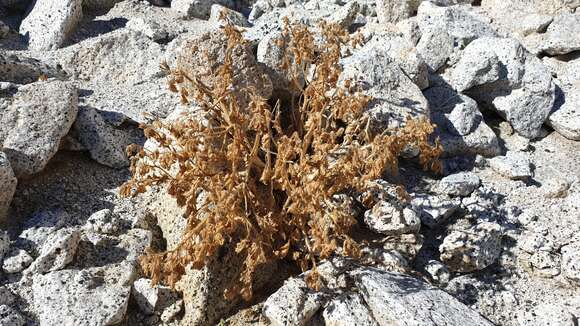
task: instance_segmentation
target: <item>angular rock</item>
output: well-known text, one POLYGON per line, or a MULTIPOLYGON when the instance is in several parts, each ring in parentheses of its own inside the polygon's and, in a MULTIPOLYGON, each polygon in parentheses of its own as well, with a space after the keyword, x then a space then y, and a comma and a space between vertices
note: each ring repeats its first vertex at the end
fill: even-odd
POLYGON ((494 263, 500 255, 502 249, 501 244, 502 230, 501 226, 496 223, 488 222, 482 222, 464 231, 456 230, 447 235, 439 248, 442 262, 446 264, 450 270, 460 272, 470 272, 483 269, 494 263))
POLYGON ((285 284, 267 299, 264 304, 263 311, 264 316, 274 325, 307 325, 309 321, 324 303, 324 298, 322 294, 309 289, 305 281, 301 279, 290 278, 285 284))
POLYGON ((549 278, 553 278, 561 273, 561 259, 560 255, 555 254, 545 251, 540 251, 533 253, 529 259, 529 263, 533 270, 534 274, 540 277, 549 278))
POLYGON ((73 260, 75 254, 80 240, 80 231, 75 229, 61 229, 49 236, 40 250, 39 255, 30 267, 25 272, 29 274, 36 273, 45 273, 50 271, 54 271, 62 269, 73 260))
POLYGON ((552 23, 553 19, 551 15, 532 13, 525 16, 522 21, 520 21, 521 25, 518 28, 518 32, 524 35, 528 35, 534 33, 539 33, 545 31, 548 26, 552 23))
MULTIPOLYGON (((7 214, 14 194, 16 189, 17 184, 17 180, 12 169, 10 162, 7 157, 5 153, 0 152, 0 221, 6 220, 7 214)), ((1 237, 2 231, 0 231, 0 261, 2 256, 2 235, 1 237)))
POLYGON ((409 116, 415 118, 430 116, 427 101, 417 86, 409 79, 390 55, 389 50, 381 46, 370 46, 356 52, 351 56, 341 60, 343 70, 338 83, 343 83, 347 80, 351 80, 351 85, 360 87, 364 94, 371 96, 373 100, 369 103, 365 113, 369 115, 371 120, 371 128, 381 131, 388 128, 401 127, 409 116))
POLYGON ((10 244, 10 238, 7 232, 3 230, 0 230, 0 261, 1 263, 5 255, 9 252, 10 244))
POLYGON ((324 310, 323 315, 325 325, 330 326, 345 326, 349 325, 372 326, 378 326, 379 324, 374 319, 371 313, 359 294, 350 294, 333 299, 324 310))
POLYGON ((122 321, 128 305, 131 287, 115 274, 128 267, 120 267, 118 271, 105 270, 92 268, 83 270, 67 270, 57 271, 42 275, 38 274, 34 276, 33 281, 34 309, 37 313, 40 326, 61 325, 113 325, 122 321))
POLYGON ((103 234, 113 234, 119 231, 121 227, 121 223, 118 217, 112 212, 108 209, 103 209, 92 214, 87 221, 85 228, 92 231, 103 234))
POLYGON ((364 222, 372 231, 387 235, 399 235, 403 234, 414 233, 419 230, 421 221, 418 214, 413 209, 394 204, 388 201, 380 201, 372 207, 372 209, 366 211, 364 215, 364 222))
POLYGON ((461 197, 469 196, 480 184, 480 179, 475 173, 471 172, 461 172, 447 176, 440 180, 438 187, 438 191, 452 196, 463 196, 461 197))
POLYGON ((61 228, 62 228, 68 224, 72 218, 66 211, 56 208, 49 209, 41 210, 31 215, 24 224, 22 233, 19 236, 18 240, 22 240, 27 250, 31 250, 36 251, 43 246, 47 238, 61 228))
POLYGON ((525 153, 520 152, 516 152, 508 151, 505 156, 498 157, 492 158, 489 162, 491 168, 498 173, 510 179, 517 180, 527 179, 532 176, 531 165, 530 161, 528 157, 525 153))
POLYGON ((415 211, 419 212, 422 223, 431 228, 437 227, 450 217, 459 207, 462 202, 458 199, 448 199, 441 197, 422 194, 411 194, 412 199, 411 204, 415 211))
POLYGON ((430 279, 441 285, 446 285, 449 281, 451 277, 450 272, 444 264, 436 260, 432 260, 427 263, 425 267, 425 271, 429 274, 430 279))
POLYGON ((229 7, 233 7, 233 2, 230 0, 171 0, 171 6, 172 10, 176 12, 180 17, 185 18, 196 18, 205 19, 209 18, 211 11, 211 6, 214 4, 220 4, 229 7))
POLYGON ((41 76, 60 78, 61 78, 67 75, 61 70, 46 64, 36 59, 14 54, 7 54, 0 51, 0 74, 2 82, 10 82, 20 84, 26 84, 38 81, 41 76))
POLYGON ((376 7, 377 15, 379 22, 383 24, 388 23, 396 23, 406 18, 410 17, 417 8, 417 0, 403 0, 399 1, 385 0, 376 0, 376 7))
POLYGON ((131 30, 142 33, 154 41, 160 41, 168 38, 168 34, 159 24, 152 20, 148 20, 141 18, 135 18, 128 21, 125 27, 131 30))
POLYGON ((19 32, 29 38, 29 48, 36 50, 54 50, 62 46, 73 31, 82 18, 82 0, 64 0, 60 1, 44 0, 36 0, 31 11, 21 23, 19 32))
POLYGON ((354 271, 350 272, 365 301, 368 305, 376 321, 381 325, 420 325, 431 326, 454 325, 482 325, 489 326, 493 324, 447 293, 429 285, 421 280, 401 274, 382 272, 372 268, 362 267, 354 271))
POLYGON ((580 15, 577 13, 562 13, 554 18, 553 22, 547 28, 545 41, 543 43, 540 48, 542 51, 550 55, 558 55, 570 53, 574 51, 580 50, 580 39, 577 32, 580 25, 580 15))
POLYGON ((2 270, 6 273, 11 274, 18 273, 22 271, 30 265, 34 260, 28 253, 28 252, 22 249, 14 248, 4 257, 4 260, 2 266, 2 270))
POLYGON ((565 87, 561 90, 562 92, 557 95, 554 108, 548 117, 546 124, 553 128, 561 135, 569 139, 579 141, 580 137, 580 85, 573 87, 565 87))
POLYGON ((218 4, 213 4, 211 7, 209 21, 217 24, 222 23, 221 15, 222 15, 230 22, 234 25, 244 27, 249 27, 249 23, 245 16, 238 12, 218 4))
POLYGON ((469 46, 461 53, 461 58, 453 71, 452 79, 454 88, 458 91, 462 92, 476 86, 482 85, 495 82, 500 79, 500 62, 496 54, 491 49, 474 46, 469 46))
POLYGON ((127 134, 113 128, 111 125, 107 124, 99 112, 91 107, 83 106, 79 108, 78 115, 73 127, 80 142, 90 153, 92 158, 96 161, 104 165, 115 168, 121 168, 129 166, 129 162, 125 150, 129 142, 127 134))
POLYGON ((459 61, 456 66, 458 70, 454 72, 455 80, 461 80, 461 89, 470 85, 477 85, 464 92, 479 103, 488 105, 509 121, 513 128, 521 135, 528 138, 534 138, 538 136, 542 125, 552 109, 555 99, 555 87, 550 74, 540 60, 525 50, 518 41, 511 39, 484 37, 471 42, 462 53, 459 61), (487 58, 493 58, 494 54, 498 58, 502 69, 501 78, 494 81, 496 75, 488 71, 494 71, 493 60, 483 60, 489 64, 487 68, 478 66, 474 74, 463 76, 461 68, 473 64, 473 60, 478 60, 482 57, 487 58))
POLYGON ((455 53, 475 39, 486 36, 494 36, 497 34, 490 25, 486 22, 484 18, 464 6, 441 7, 428 1, 422 1, 418 8, 417 15, 417 21, 422 34, 421 39, 417 45, 417 50, 421 56, 433 71, 436 71, 444 65, 451 56, 455 53))
POLYGON ((26 324, 26 319, 15 309, 7 305, 0 305, 0 325, 7 326, 21 326, 26 324))
POLYGON ((329 17, 328 21, 335 23, 348 30, 355 20, 360 10, 360 6, 358 1, 348 1, 345 5, 341 7, 329 17))
POLYGON ((6 110, 1 114, 0 139, 16 176, 32 175, 41 171, 59 148, 60 141, 68 132, 76 117, 78 101, 77 89, 70 83, 55 80, 53 81, 38 82, 20 87, 6 110))
POLYGON ((152 314, 155 310, 156 305, 159 298, 158 292, 156 288, 152 286, 151 280, 142 278, 135 281, 133 285, 132 292, 132 296, 137 303, 141 311, 147 314, 152 314))

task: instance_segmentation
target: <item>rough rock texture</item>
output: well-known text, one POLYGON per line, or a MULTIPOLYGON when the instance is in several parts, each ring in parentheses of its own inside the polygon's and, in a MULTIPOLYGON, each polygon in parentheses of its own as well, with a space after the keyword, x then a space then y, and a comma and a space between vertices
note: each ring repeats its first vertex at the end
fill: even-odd
POLYGON ((443 193, 453 196, 469 196, 480 184, 480 179, 475 173, 469 172, 462 172, 454 174, 445 177, 440 180, 438 190, 443 193))
POLYGON ((461 53, 461 57, 456 67, 454 80, 460 82, 454 86, 460 89, 473 85, 464 92, 480 103, 485 103, 505 117, 519 134, 528 138, 538 137, 542 125, 552 109, 555 99, 555 86, 548 70, 542 65, 540 60, 529 53, 514 39, 498 38, 479 38, 468 45, 465 50, 461 53), (464 68, 473 64, 474 61, 482 61, 486 66, 480 66, 476 64, 474 69, 464 68), (501 75, 497 73, 499 63, 501 63, 502 71, 501 75), (463 71, 467 71, 467 76, 462 75, 463 71))
POLYGON ((372 231, 387 235, 398 235, 410 233, 413 233, 419 230, 421 221, 418 214, 413 209, 392 203, 388 201, 380 201, 374 205, 373 208, 365 212, 364 216, 364 220, 366 224, 372 231))
POLYGON ((407 116, 416 117, 426 117, 430 114, 427 102, 420 90, 403 72, 391 57, 388 50, 380 46, 364 47, 352 55, 342 60, 343 72, 340 77, 340 81, 352 80, 354 86, 360 86, 364 94, 373 97, 368 106, 366 113, 370 116, 372 127, 378 129, 401 126, 405 121, 407 116))
POLYGON ((461 203, 459 199, 451 199, 443 197, 433 196, 421 194, 412 194, 411 205, 415 211, 419 212, 422 223, 430 228, 437 227, 448 219, 459 207, 461 203))
MULTIPOLYGON (((0 221, 4 221, 7 217, 7 215, 10 205, 12 199, 17 185, 17 180, 12 169, 10 162, 7 157, 5 153, 0 152, 0 221)), ((0 259, 2 255, 2 250, 0 248, 0 259)))
POLYGON ((62 269, 73 260, 75 254, 80 240, 80 231, 73 229, 61 229, 48 237, 40 250, 39 255, 29 268, 25 272, 29 274, 36 273, 45 273, 50 271, 54 271, 62 269))
POLYGON ((222 22, 221 16, 223 15, 227 21, 229 21, 233 24, 237 26, 245 27, 249 27, 249 22, 243 14, 223 6, 218 4, 212 4, 211 8, 209 20, 211 22, 218 23, 222 22))
POLYGON ((489 161, 491 168, 500 174, 508 178, 515 180, 526 179, 532 176, 532 173, 529 159, 525 153, 518 152, 514 152, 510 151, 504 156, 494 158, 489 161))
POLYGON ((480 270, 494 263, 499 256, 501 251, 501 245, 502 229, 498 224, 489 222, 483 222, 464 231, 460 230, 452 231, 444 240, 439 249, 441 253, 441 259, 452 271, 469 272, 476 270, 480 270))
POLYGON ((330 301, 323 313, 323 316, 325 325, 339 326, 342 325, 353 325, 370 326, 379 325, 379 323, 373 318, 371 313, 359 294, 348 294, 330 301))
POLYGON ((3 150, 6 154, 17 177, 25 175, 29 175, 40 172, 46 165, 50 159, 58 150, 60 141, 68 132, 76 117, 78 101, 77 91, 73 84, 54 80, 55 81, 42 81, 20 87, 18 92, 10 102, 0 117, 2 124, 0 128, 0 139, 3 143, 3 150))
POLYGON ((230 0, 172 0, 171 3, 171 8, 180 16, 184 18, 199 18, 206 19, 210 16, 212 4, 221 4, 227 6, 232 6, 233 2, 230 0))
POLYGON ((323 295, 312 291, 307 286, 305 281, 301 279, 288 279, 281 288, 268 298, 264 304, 263 313, 273 325, 306 325, 313 315, 317 312, 324 302, 323 295))
POLYGON ((26 324, 25 318, 17 311, 9 306, 5 305, 0 305, 0 325, 7 326, 21 326, 26 324))
POLYGON ((6 273, 11 274, 18 273, 22 271, 28 267, 34 260, 28 253, 28 252, 22 249, 13 248, 4 258, 2 265, 2 270, 6 273))
POLYGON ((8 54, 0 50, 0 74, 2 77, 2 81, 24 84, 31 83, 38 80, 40 76, 53 77, 57 77, 61 78, 65 75, 63 71, 58 69, 39 60, 15 54, 8 54))
POLYGON ((29 47, 36 50, 53 50, 61 47, 73 31, 82 18, 82 0, 65 0, 61 1, 43 0, 36 0, 32 9, 20 26, 20 34, 27 36, 29 40, 29 47))
POLYGON ((7 232, 2 230, 1 232, 0 230, 0 261, 1 263, 4 257, 7 253, 8 253, 10 245, 10 238, 7 232))
POLYGON ((564 13, 555 17, 553 21, 546 30, 546 37, 540 48, 544 52, 550 55, 557 55, 566 54, 575 51, 580 50, 580 40, 577 35, 577 27, 580 23, 580 14, 564 13))

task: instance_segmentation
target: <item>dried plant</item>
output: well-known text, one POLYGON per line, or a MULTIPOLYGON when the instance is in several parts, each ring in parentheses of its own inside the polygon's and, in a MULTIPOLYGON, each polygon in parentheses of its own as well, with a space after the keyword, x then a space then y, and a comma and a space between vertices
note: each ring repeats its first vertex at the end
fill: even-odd
POLYGON ((236 74, 231 52, 244 41, 241 32, 229 24, 222 27, 227 39, 225 60, 217 68, 212 85, 205 84, 196 76, 190 76, 179 70, 170 71, 169 89, 180 94, 183 103, 193 103, 197 109, 174 122, 157 121, 144 127, 146 137, 157 144, 155 151, 131 146, 133 178, 122 187, 121 193, 126 196, 143 192, 151 185, 166 185, 168 193, 186 210, 188 225, 176 249, 160 253, 149 253, 142 258, 142 266, 155 282, 162 281, 174 286, 189 266, 198 270, 222 247, 229 245, 244 259, 242 272, 225 293, 226 297, 240 295, 247 300, 251 298, 253 275, 259 266, 276 260, 289 259, 297 262, 302 270, 313 269, 308 280, 310 287, 317 288, 321 285, 316 272, 316 262, 336 253, 353 257, 361 255, 359 245, 348 234, 357 221, 351 210, 332 199, 335 194, 364 192, 370 182, 386 173, 397 173, 399 155, 408 148, 420 149, 419 159, 425 168, 437 168, 440 147, 428 141, 434 127, 426 120, 408 120, 404 127, 375 134, 370 130, 368 118, 363 113, 369 99, 347 83, 339 85, 341 48, 349 43, 354 46, 361 39, 352 37, 338 26, 322 22, 317 29, 324 40, 317 46, 314 33, 304 26, 286 22, 283 37, 286 56, 283 65, 288 71, 308 77, 307 83, 295 83, 300 95, 288 107, 278 103, 272 107, 251 88, 237 88, 233 81, 236 74), (240 107, 239 93, 250 99, 248 106, 240 107))

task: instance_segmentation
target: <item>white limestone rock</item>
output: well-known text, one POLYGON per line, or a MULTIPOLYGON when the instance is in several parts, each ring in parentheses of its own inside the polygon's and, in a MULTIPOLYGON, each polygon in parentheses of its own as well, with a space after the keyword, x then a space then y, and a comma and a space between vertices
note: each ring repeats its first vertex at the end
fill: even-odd
POLYGON ((64 0, 60 1, 46 0, 36 0, 31 11, 21 23, 19 33, 29 37, 29 48, 36 50, 54 50, 61 47, 74 30, 82 18, 83 14, 82 9, 82 0, 64 0))
POLYGON ((505 156, 501 156, 493 158, 488 161, 492 169, 503 176, 513 180, 518 180, 527 179, 532 176, 531 165, 530 160, 526 154, 522 152, 518 152, 508 151, 505 156))

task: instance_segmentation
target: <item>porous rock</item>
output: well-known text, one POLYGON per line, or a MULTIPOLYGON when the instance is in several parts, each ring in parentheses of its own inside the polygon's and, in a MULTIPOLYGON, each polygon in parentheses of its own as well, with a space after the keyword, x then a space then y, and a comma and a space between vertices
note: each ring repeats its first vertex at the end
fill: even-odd
POLYGON ((440 180, 438 190, 443 193, 453 196, 469 196, 480 184, 480 179, 475 173, 471 172, 461 172, 447 176, 440 180))
POLYGON ((22 249, 18 248, 12 248, 4 258, 2 265, 2 270, 6 273, 11 274, 18 273, 22 271, 30 265, 34 260, 28 253, 28 252, 22 249))
POLYGON ((22 316, 20 312, 13 308, 7 305, 0 305, 0 325, 7 326, 21 326, 26 324, 26 319, 22 316))
POLYGON ((577 32, 580 25, 580 14, 576 13, 562 13, 554 18, 553 22, 548 26, 546 33, 546 37, 540 48, 542 51, 550 55, 557 55, 566 54, 575 51, 580 50, 580 39, 577 32))
POLYGON ((44 0, 36 0, 32 9, 20 25, 20 34, 28 36, 29 40, 29 47, 35 50, 53 50, 61 47, 74 30, 76 26, 82 18, 82 0, 64 0, 60 1, 44 0))
POLYGON ((383 200, 374 205, 372 209, 366 211, 364 215, 365 224, 373 231, 379 233, 387 235, 398 235, 417 232, 420 227, 420 219, 418 213, 409 207, 404 207, 395 203, 383 200))
POLYGON ((511 179, 516 180, 526 179, 532 176, 531 165, 530 161, 526 154, 521 152, 508 151, 505 156, 498 157, 492 158, 489 162, 492 169, 503 176, 511 179))
POLYGON ((45 273, 50 271, 54 271, 62 269, 73 260, 78 245, 80 240, 80 231, 76 229, 70 229, 64 228, 51 235, 47 238, 39 252, 39 255, 30 267, 25 272, 29 274, 36 273, 45 273))
MULTIPOLYGON (((5 153, 0 152, 0 221, 4 221, 6 219, 9 208, 16 189, 17 184, 17 180, 12 169, 10 162, 7 157, 5 153)), ((2 235, 0 235, 0 261, 1 259, 3 250, 2 249, 2 235)), ((2 233, 0 230, 0 234, 2 233)))
POLYGON ((442 262, 446 264, 452 271, 465 272, 469 272, 482 269, 490 265, 496 261, 500 254, 502 249, 501 245, 502 229, 497 223, 489 222, 482 222, 466 230, 455 230, 445 237, 439 249, 442 262))
POLYGON ((274 325, 307 325, 309 321, 324 303, 324 296, 320 293, 313 291, 309 288, 304 280, 293 278, 286 281, 284 285, 279 289, 265 301, 263 309, 264 316, 274 325))
POLYGON ((55 80, 51 81, 42 81, 20 87, 9 104, 7 109, 3 111, 0 117, 2 124, 0 128, 0 139, 3 143, 4 150, 10 162, 16 176, 30 175, 40 172, 58 150, 60 141, 68 132, 76 118, 78 107, 78 97, 76 87, 71 83, 55 80))

